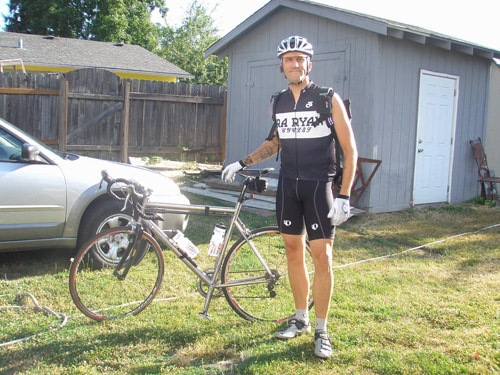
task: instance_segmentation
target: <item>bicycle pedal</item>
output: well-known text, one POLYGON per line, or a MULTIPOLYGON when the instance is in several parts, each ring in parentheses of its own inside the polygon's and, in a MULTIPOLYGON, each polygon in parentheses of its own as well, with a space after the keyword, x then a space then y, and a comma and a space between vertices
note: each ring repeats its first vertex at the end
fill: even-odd
POLYGON ((206 320, 211 320, 211 318, 207 313, 201 312, 200 311, 199 316, 202 318, 206 320))

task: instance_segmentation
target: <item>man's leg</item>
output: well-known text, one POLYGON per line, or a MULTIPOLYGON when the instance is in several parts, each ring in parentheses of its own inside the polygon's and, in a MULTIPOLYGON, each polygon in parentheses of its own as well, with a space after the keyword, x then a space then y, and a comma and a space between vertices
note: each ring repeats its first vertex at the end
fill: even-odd
POLYGON ((309 321, 308 307, 309 291, 310 282, 307 268, 305 262, 305 235, 296 235, 282 234, 284 240, 287 257, 288 271, 289 280, 295 303, 296 314, 295 319, 291 320, 287 328, 276 333, 276 337, 282 339, 287 339, 292 338, 306 332, 310 332, 311 328, 309 321))
POLYGON ((329 239, 319 239, 310 241, 310 245, 315 269, 312 292, 315 305, 316 319, 316 325, 314 338, 315 346, 315 355, 321 358, 326 359, 332 355, 331 343, 328 335, 327 326, 327 319, 333 290, 334 278, 332 268, 332 251, 333 241, 329 239))
POLYGON ((307 303, 308 299, 310 281, 309 280, 308 270, 306 269, 305 260, 305 235, 292 235, 282 234, 284 241, 286 251, 288 267, 288 275, 295 303, 295 309, 307 309, 308 305, 307 303))
POLYGON ((319 239, 317 240, 310 241, 310 245, 314 266, 314 277, 312 290, 315 309, 316 317, 322 319, 327 319, 332 293, 333 292, 334 278, 332 268, 332 251, 333 241, 329 239, 319 239))

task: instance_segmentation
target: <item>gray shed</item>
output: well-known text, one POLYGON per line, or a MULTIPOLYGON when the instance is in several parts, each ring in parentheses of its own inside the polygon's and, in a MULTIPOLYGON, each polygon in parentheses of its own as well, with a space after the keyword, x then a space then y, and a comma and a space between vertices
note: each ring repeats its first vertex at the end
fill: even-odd
MULTIPOLYGON (((421 204, 465 201, 478 195, 477 171, 469 143, 471 139, 485 134, 491 59, 500 57, 500 52, 416 27, 302 0, 272 0, 209 48, 205 55, 229 56, 229 64, 226 163, 240 159, 257 147, 266 137, 271 125, 269 103, 270 96, 287 85, 280 72, 276 51, 277 44, 288 35, 302 35, 313 43, 315 50, 311 79, 322 86, 332 86, 344 98, 351 98, 353 105, 353 125, 360 156, 372 159, 380 159, 382 163, 358 206, 374 212, 394 211, 421 204)), ((279 168, 274 158, 260 164, 279 168)))

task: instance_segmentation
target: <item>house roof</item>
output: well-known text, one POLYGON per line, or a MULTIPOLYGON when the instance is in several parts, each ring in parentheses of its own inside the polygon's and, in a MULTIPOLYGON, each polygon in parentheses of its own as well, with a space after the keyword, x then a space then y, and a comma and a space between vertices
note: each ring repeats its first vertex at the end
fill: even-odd
POLYGON ((5 32, 0 32, 0 60, 20 59, 27 68, 42 71, 68 71, 83 68, 100 68, 109 70, 120 75, 137 76, 192 78, 192 75, 157 55, 137 45, 95 41, 28 34, 5 32))
POLYGON ((325 18, 387 36, 423 44, 433 45, 448 50, 452 50, 471 55, 489 59, 500 58, 500 51, 492 49, 418 27, 364 14, 305 0, 271 0, 239 25, 207 49, 205 53, 206 56, 223 54, 226 48, 237 39, 264 19, 283 8, 289 8, 325 18))

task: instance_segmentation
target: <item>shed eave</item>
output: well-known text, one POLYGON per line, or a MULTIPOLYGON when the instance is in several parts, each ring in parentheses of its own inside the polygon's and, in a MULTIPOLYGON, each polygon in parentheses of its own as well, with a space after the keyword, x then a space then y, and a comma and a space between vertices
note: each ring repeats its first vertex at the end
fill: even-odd
POLYGON ((500 52, 493 49, 478 45, 441 34, 419 28, 411 29, 411 27, 404 26, 388 25, 387 28, 387 35, 394 38, 416 42, 422 44, 432 45, 447 50, 452 50, 472 56, 476 56, 488 59, 498 58, 500 56, 500 52))
POLYGON ((242 35, 281 8, 288 8, 325 18, 379 34, 423 44, 428 44, 449 50, 453 50, 470 55, 489 59, 500 58, 500 51, 489 48, 417 27, 342 9, 315 2, 304 0, 274 0, 269 2, 216 42, 205 51, 205 57, 216 55, 220 57, 227 55, 227 48, 242 35))
POLYGON ((386 34, 386 28, 383 22, 374 18, 357 13, 326 5, 304 0, 274 0, 266 4, 246 19, 240 24, 216 42, 205 51, 205 57, 212 55, 222 55, 224 50, 233 42, 250 29, 255 27, 257 23, 259 23, 281 8, 288 8, 325 18, 338 22, 347 24, 351 26, 382 34, 386 34))

